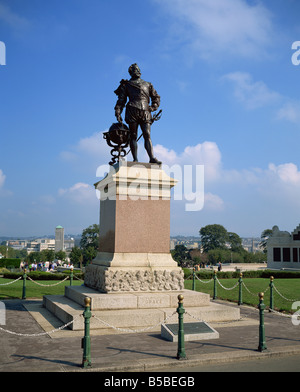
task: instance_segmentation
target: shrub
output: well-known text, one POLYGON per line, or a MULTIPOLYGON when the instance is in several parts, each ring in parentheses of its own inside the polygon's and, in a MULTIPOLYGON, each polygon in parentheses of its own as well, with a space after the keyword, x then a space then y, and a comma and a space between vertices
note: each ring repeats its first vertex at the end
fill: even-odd
MULTIPOLYGON (((31 272, 27 272, 27 274, 31 279, 36 280, 62 280, 66 278, 69 274, 70 273, 55 273, 40 271, 33 271, 31 272)), ((23 272, 16 273, 10 272, 5 272, 7 273, 3 273, 3 277, 9 279, 16 279, 23 275, 23 272)), ((80 278, 78 279, 83 279, 83 273, 76 273, 76 277, 80 278)))
MULTIPOLYGON (((300 278, 300 271, 293 271, 271 270, 251 270, 247 271, 243 271, 243 278, 270 278, 272 275, 275 279, 286 278, 300 278)), ((216 273, 219 279, 225 279, 236 278, 238 279, 240 275, 240 271, 221 271, 216 273)), ((200 279, 211 279, 214 274, 213 270, 201 270, 196 272, 196 276, 200 279)), ((184 268, 184 279, 187 279, 192 273, 191 269, 184 268)))
POLYGON ((4 259, 0 259, 0 268, 19 268, 20 266, 21 259, 13 258, 2 258, 4 259))

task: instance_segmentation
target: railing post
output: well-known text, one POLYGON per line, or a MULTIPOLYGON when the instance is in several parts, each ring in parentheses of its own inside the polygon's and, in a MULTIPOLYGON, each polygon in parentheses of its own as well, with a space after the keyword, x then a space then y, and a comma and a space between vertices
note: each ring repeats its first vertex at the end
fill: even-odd
POLYGON ((24 269, 23 280, 23 286, 22 295, 22 299, 26 299, 26 280, 27 278, 26 269, 24 269))
POLYGON ((70 286, 72 286, 73 282, 73 268, 72 266, 70 273, 70 286))
POLYGON ((214 282, 213 295, 213 299, 216 299, 217 297, 217 286, 216 288, 217 280, 217 275, 216 277, 217 272, 218 271, 214 270, 214 278, 213 276, 214 282))
POLYGON ((262 292, 258 293, 260 301, 258 306, 260 315, 259 332, 259 342, 258 351, 262 352, 263 351, 267 349, 265 339, 265 333, 264 320, 264 316, 265 304, 263 303, 264 293, 262 292))
POLYGON ((91 312, 90 310, 91 298, 87 297, 86 296, 84 300, 85 304, 85 309, 83 313, 84 321, 84 336, 82 340, 83 356, 82 367, 84 368, 91 367, 91 354, 90 333, 90 324, 91 312))
POLYGON ((242 281, 243 283, 242 278, 243 274, 241 273, 240 272, 239 283, 239 294, 238 305, 242 305, 243 301, 242 303, 242 281))
POLYGON ((192 290, 195 291, 195 268, 193 268, 193 277, 192 290))
POLYGON ((185 311, 183 307, 183 295, 179 294, 181 295, 178 295, 178 307, 177 309, 179 325, 178 334, 178 346, 177 359, 179 360, 186 359, 185 347, 184 342, 184 326, 183 319, 185 311))
POLYGON ((270 278, 270 285, 269 283, 270 291, 270 300, 269 313, 272 309, 273 310, 274 305, 273 288, 273 282, 274 278, 272 275, 270 278))

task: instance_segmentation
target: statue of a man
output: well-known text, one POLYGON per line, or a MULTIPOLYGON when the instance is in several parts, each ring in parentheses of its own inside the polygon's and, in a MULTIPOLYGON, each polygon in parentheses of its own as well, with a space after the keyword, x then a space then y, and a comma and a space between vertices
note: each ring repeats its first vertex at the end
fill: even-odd
POLYGON ((115 92, 118 98, 115 108, 115 115, 119 123, 122 123, 121 113, 126 104, 125 120, 128 125, 130 132, 130 146, 133 158, 133 161, 138 161, 137 154, 137 141, 138 127, 140 124, 144 140, 144 145, 149 157, 151 163, 161 163, 154 156, 152 143, 150 135, 152 120, 151 112, 156 111, 160 104, 160 97, 154 88, 152 84, 141 79, 141 72, 137 64, 135 63, 129 67, 128 71, 131 77, 131 80, 121 80, 120 85, 115 92), (129 100, 126 106, 127 98, 130 99, 129 100))

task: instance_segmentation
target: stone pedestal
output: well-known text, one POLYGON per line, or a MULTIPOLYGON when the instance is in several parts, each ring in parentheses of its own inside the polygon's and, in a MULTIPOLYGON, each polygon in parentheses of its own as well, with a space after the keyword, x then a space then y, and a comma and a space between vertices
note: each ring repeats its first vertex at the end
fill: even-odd
POLYGON ((100 220, 99 251, 96 257, 86 269, 85 278, 85 285, 104 293, 117 292, 173 291, 184 289, 182 270, 172 258, 170 254, 170 190, 177 182, 168 176, 158 165, 122 161, 112 167, 106 177, 95 185, 96 189, 100 192, 100 220))
POLYGON ((100 224, 99 251, 96 257, 86 269, 84 286, 66 286, 64 296, 44 296, 43 303, 46 308, 64 323, 74 322, 69 327, 74 330, 83 330, 84 326, 82 314, 86 296, 91 299, 91 329, 103 334, 131 331, 160 331, 162 323, 166 320, 170 323, 175 323, 179 320, 176 311, 178 304, 178 294, 184 294, 185 324, 196 320, 215 321, 239 320, 239 309, 210 302, 209 295, 185 289, 183 271, 172 258, 170 254, 170 190, 177 182, 168 176, 158 165, 120 162, 112 167, 106 177, 95 185, 100 194, 100 224))

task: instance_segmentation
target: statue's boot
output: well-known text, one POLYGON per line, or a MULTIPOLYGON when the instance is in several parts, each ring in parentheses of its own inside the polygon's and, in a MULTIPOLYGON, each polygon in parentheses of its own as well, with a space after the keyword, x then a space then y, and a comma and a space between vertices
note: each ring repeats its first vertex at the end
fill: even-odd
POLYGON ((152 158, 151 158, 149 162, 152 163, 160 164, 163 163, 156 158, 154 157, 152 158))

